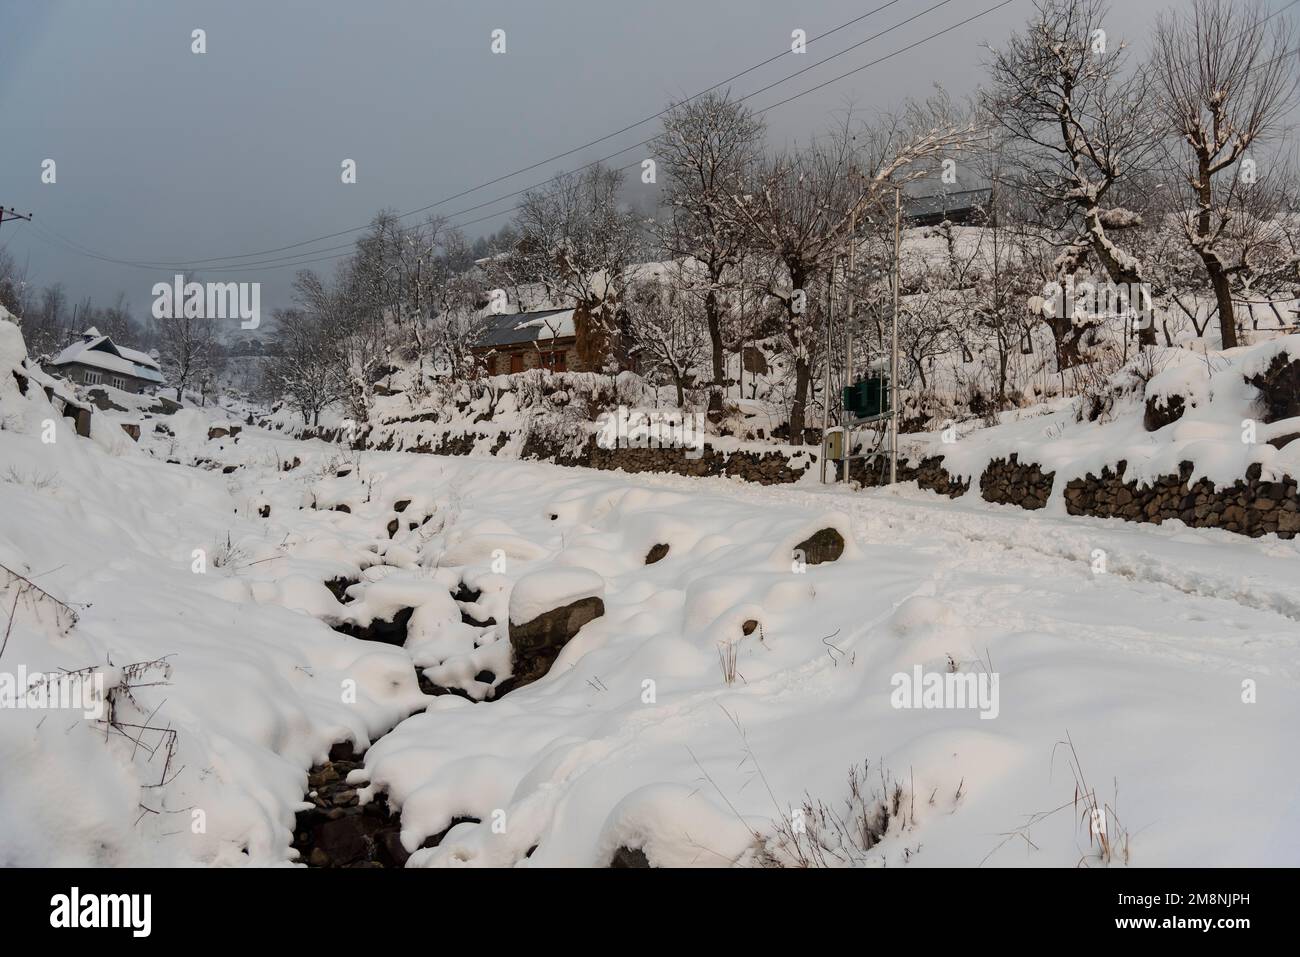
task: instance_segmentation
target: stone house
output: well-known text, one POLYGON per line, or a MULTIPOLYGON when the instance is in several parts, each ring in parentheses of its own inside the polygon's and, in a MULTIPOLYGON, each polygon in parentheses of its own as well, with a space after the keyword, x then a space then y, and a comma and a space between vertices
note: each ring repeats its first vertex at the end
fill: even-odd
POLYGON ((80 339, 62 350, 48 365, 48 369, 80 385, 102 385, 137 394, 162 385, 165 381, 155 356, 115 344, 110 337, 101 334, 92 326, 82 333, 80 339))
POLYGON ((578 355, 578 332, 575 321, 575 310, 570 308, 487 316, 473 346, 473 353, 480 358, 490 374, 510 374, 543 367, 555 372, 582 371, 578 355))

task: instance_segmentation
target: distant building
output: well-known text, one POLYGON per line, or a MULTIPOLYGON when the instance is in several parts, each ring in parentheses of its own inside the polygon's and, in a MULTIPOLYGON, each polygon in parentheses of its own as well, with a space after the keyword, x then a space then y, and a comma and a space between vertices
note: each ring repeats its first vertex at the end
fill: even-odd
POLYGON ((936 226, 947 220, 955 225, 988 225, 991 221, 990 214, 991 190, 987 188, 978 188, 958 191, 950 191, 918 196, 904 195, 902 203, 906 225, 917 227, 936 226))
POLYGON ((141 393, 146 389, 161 386, 165 382, 156 357, 115 344, 110 337, 102 335, 92 326, 81 334, 80 340, 68 346, 48 364, 51 371, 56 371, 71 381, 83 385, 106 385, 126 392, 141 393))
POLYGON ((483 360, 489 374, 511 374, 535 368, 544 368, 555 372, 580 371, 577 356, 577 334, 574 309, 554 309, 541 311, 487 316, 474 344, 472 351, 483 360))

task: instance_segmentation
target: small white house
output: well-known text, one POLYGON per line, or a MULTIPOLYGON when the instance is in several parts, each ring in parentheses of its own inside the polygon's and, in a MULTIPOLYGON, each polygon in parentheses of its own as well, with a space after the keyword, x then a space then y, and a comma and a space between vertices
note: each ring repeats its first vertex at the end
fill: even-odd
POLYGON ((49 363, 49 367, 74 382, 84 385, 106 385, 126 392, 140 393, 147 388, 159 386, 165 381, 157 360, 154 356, 115 344, 110 337, 102 335, 92 326, 83 332, 80 340, 66 347, 49 363))

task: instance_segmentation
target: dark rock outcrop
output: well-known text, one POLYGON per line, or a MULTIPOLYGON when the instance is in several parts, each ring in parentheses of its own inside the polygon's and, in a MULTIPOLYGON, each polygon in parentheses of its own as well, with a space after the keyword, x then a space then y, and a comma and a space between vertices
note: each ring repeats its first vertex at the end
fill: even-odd
POLYGON ((652 866, 643 850, 620 846, 614 853, 608 866, 612 868, 629 868, 646 869, 652 866))
POLYGON ((1260 390, 1260 400, 1264 408, 1263 422, 1269 423, 1292 417, 1300 416, 1300 362, 1284 352, 1276 355, 1264 372, 1244 380, 1260 390))
POLYGON ((1146 431, 1154 432, 1180 419, 1185 412, 1185 401, 1182 395, 1171 395, 1162 399, 1158 397, 1150 397, 1146 400, 1143 423, 1146 431))
MULTIPOLYGON (((520 624, 511 622, 509 626, 509 639, 512 647, 514 672, 509 686, 511 690, 538 680, 546 674, 565 645, 589 622, 604 615, 605 607, 602 598, 593 596, 581 599, 545 612, 530 621, 520 624)), ((499 686, 497 698, 503 693, 499 686)))
POLYGON ((375 619, 365 626, 343 621, 332 626, 335 630, 361 640, 374 641, 397 646, 405 645, 408 624, 414 612, 414 608, 404 608, 396 612, 391 620, 375 619))
POLYGON ((827 527, 819 530, 795 546, 795 550, 800 554, 807 565, 815 565, 836 560, 843 554, 845 542, 841 534, 836 529, 827 527))

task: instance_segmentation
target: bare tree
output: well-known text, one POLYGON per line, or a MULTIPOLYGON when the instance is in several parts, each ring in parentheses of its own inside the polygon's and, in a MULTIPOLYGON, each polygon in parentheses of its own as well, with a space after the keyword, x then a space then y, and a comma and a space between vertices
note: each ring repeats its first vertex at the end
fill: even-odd
POLYGON ((791 441, 802 442, 806 420, 806 409, 820 338, 815 329, 823 314, 811 306, 821 301, 817 286, 825 281, 835 257, 844 253, 857 214, 881 208, 881 200, 893 189, 924 173, 916 163, 965 144, 974 128, 954 121, 947 98, 940 96, 923 104, 912 104, 899 116, 885 118, 875 127, 858 127, 851 114, 837 129, 802 150, 782 154, 760 163, 753 185, 731 197, 730 213, 745 230, 747 243, 767 253, 776 265, 767 284, 768 293, 782 303, 785 311, 784 333, 795 364, 790 418, 791 441))
MULTIPOLYGON (((1102 0, 1036 0, 1037 13, 1024 32, 1013 36, 1002 50, 991 51, 992 90, 984 96, 985 111, 1012 139, 1008 175, 1037 200, 1037 211, 1068 247, 1059 261, 1061 274, 1080 270, 1091 253, 1113 283, 1143 285, 1146 281, 1140 260, 1117 244, 1107 228, 1117 220, 1109 204, 1115 186, 1129 176, 1149 168, 1159 137, 1153 117, 1150 76, 1146 68, 1129 69, 1127 45, 1107 35, 1102 23, 1108 8, 1102 0)), ((1143 344, 1154 343, 1154 330, 1147 324, 1140 330, 1143 344)))
POLYGON ((728 213, 728 198, 739 190, 749 169, 757 158, 764 125, 750 110, 723 93, 709 93, 673 106, 664 117, 662 133, 654 140, 653 150, 667 177, 664 201, 668 208, 666 220, 658 224, 657 233, 662 246, 671 256, 693 258, 703 267, 696 275, 710 343, 712 382, 707 409, 715 417, 721 413, 725 381, 724 304, 724 277, 735 270, 744 251, 745 232, 728 213))
POLYGON ((287 398, 301 412, 305 423, 318 425, 320 412, 339 397, 338 358, 333 340, 322 316, 299 309, 276 310, 273 316, 275 332, 281 348, 279 354, 270 359, 265 372, 276 394, 287 398))
POLYGON ((1191 0, 1190 6, 1163 14, 1157 24, 1153 66, 1161 94, 1159 106, 1165 125, 1181 146, 1181 160, 1176 160, 1189 192, 1192 211, 1184 216, 1186 239, 1202 262, 1217 304, 1223 349, 1238 345, 1232 290, 1233 277, 1250 269, 1250 243, 1232 242, 1231 230, 1242 191, 1250 190, 1256 181, 1258 161, 1247 154, 1277 134, 1293 105, 1297 86, 1292 25, 1284 18, 1269 16, 1259 0, 1191 0))
POLYGON ((296 301, 319 324, 330 338, 331 371, 335 380, 337 393, 344 402, 349 416, 358 422, 368 422, 374 384, 388 365, 389 354, 384 309, 381 301, 374 295, 367 263, 359 256, 342 264, 333 284, 329 286, 310 270, 299 271, 294 283, 296 301))
POLYGON ((26 269, 18 267, 13 257, 5 247, 0 247, 0 305, 7 309, 12 315, 20 320, 30 310, 32 290, 26 278, 26 269))
MULTIPOLYGON (((155 317, 156 331, 162 368, 175 387, 177 402, 181 402, 186 388, 200 383, 211 370, 214 356, 215 330, 212 319, 199 315, 189 315, 181 303, 175 303, 169 316, 155 317)), ((183 276, 181 283, 186 286, 197 281, 193 276, 183 276)))
POLYGON ((516 282, 540 282, 555 300, 574 304, 578 311, 575 321, 586 326, 579 337, 589 352, 581 358, 588 367, 614 367, 621 347, 620 308, 627 281, 627 270, 645 246, 639 221, 618 199, 622 173, 597 165, 580 172, 559 174, 547 187, 526 193, 514 223, 520 238, 502 265, 516 282))
POLYGON ((685 391, 712 340, 707 318, 707 299, 697 295, 698 277, 687 263, 671 264, 662 280, 648 279, 635 282, 629 290, 628 327, 634 349, 646 358, 647 372, 663 371, 675 385, 677 406, 685 408, 685 391))

